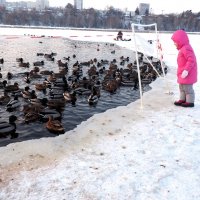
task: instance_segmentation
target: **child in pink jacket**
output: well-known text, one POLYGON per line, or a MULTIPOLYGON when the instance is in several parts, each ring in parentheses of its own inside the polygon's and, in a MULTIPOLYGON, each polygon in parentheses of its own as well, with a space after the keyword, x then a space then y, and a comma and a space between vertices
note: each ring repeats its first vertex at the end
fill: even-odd
POLYGON ((196 57, 192 47, 191 47, 187 33, 183 30, 178 30, 173 33, 173 34, 171 38, 173 40, 176 47, 179 52, 178 51, 177 62, 178 66, 177 71, 177 81, 179 85, 180 94, 180 98, 179 100, 174 102, 175 106, 190 107, 194 107, 195 95, 193 88, 193 84, 197 82, 197 66, 196 57))

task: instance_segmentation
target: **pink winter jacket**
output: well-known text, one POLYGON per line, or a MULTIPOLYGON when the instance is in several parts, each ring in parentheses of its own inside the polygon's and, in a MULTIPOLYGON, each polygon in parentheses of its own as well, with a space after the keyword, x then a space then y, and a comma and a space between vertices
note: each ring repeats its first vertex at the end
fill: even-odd
POLYGON ((177 45, 177 48, 179 51, 177 59, 178 68, 177 69, 177 82, 180 84, 193 84, 197 82, 197 66, 196 57, 192 47, 191 46, 189 42, 189 39, 186 32, 182 30, 176 30, 178 31, 174 32, 171 38, 177 45), (188 75, 185 79, 181 78, 181 75, 184 69, 188 71, 188 75))

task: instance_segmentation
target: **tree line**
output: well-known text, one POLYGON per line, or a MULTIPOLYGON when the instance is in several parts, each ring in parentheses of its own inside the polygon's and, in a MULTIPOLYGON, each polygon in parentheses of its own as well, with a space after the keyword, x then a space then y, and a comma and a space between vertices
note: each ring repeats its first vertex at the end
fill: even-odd
MULTIPOLYGON (((28 10, 21 9, 17 9, 12 11, 7 10, 5 7, 0 7, 0 24, 9 25, 15 25, 38 26, 65 27, 86 28, 91 28, 114 29, 130 29, 132 23, 139 14, 137 7, 133 16, 130 12, 129 16, 122 11, 113 7, 110 7, 106 10, 102 11, 94 9, 93 8, 80 10, 76 9, 72 4, 67 4, 65 8, 53 8, 46 10, 42 11, 38 11, 34 9, 28 10)), ((182 28, 187 31, 196 32, 200 32, 200 13, 194 13, 190 10, 182 12, 181 14, 154 15, 147 12, 141 17, 142 19, 141 23, 145 24, 156 23, 159 31, 173 31, 182 28)))

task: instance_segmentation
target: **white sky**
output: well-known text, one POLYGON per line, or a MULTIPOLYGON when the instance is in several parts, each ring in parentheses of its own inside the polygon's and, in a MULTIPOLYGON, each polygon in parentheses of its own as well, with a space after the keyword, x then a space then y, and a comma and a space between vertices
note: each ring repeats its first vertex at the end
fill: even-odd
MULTIPOLYGON (((173 101, 179 97, 178 85, 176 81, 176 62, 177 52, 171 40, 171 34, 160 34, 159 36, 163 49, 164 61, 169 68, 166 78, 159 78, 151 84, 152 89, 143 95, 143 110, 140 106, 140 99, 125 106, 121 106, 93 116, 73 130, 54 138, 45 138, 13 144, 0 148, 0 200, 35 200, 42 199, 55 200, 59 199, 76 200, 80 199, 85 200, 128 200, 132 199, 137 200, 200 200, 200 191, 199 187, 200 179, 200 120, 199 116, 200 110, 200 83, 195 84, 196 99, 194 108, 185 108, 173 106, 173 101), (166 92, 172 92, 173 96, 166 92)), ((75 39, 107 42, 111 41, 122 47, 133 49, 133 42, 111 40, 110 33, 101 32, 102 37, 97 37, 101 33, 89 31, 30 29, 17 29, 13 30, 0 28, 0 40, 5 39, 5 35, 13 33, 22 35, 31 33, 41 35, 58 35, 68 37, 76 35, 75 39), (92 37, 83 37, 88 34, 92 37)), ((196 53, 200 51, 200 35, 189 35, 191 43, 196 53)), ((151 38, 151 34, 143 35, 144 49, 151 47, 147 40, 151 38)), ((130 37, 130 33, 124 33, 125 38, 130 37)), ((198 63, 200 63, 200 59, 197 55, 198 63)))
MULTIPOLYGON (((116 8, 124 9, 127 8, 131 11, 135 11, 136 7, 141 3, 149 3, 151 8, 154 13, 179 13, 187 10, 191 10, 194 12, 199 12, 200 10, 200 1, 198 0, 190 0, 192 1, 186 0, 179 1, 171 0, 143 0, 145 1, 137 0, 110 0, 83 0, 83 4, 84 8, 95 7, 93 8, 99 9, 103 9, 110 5, 116 8)), ((50 4, 50 6, 64 6, 68 3, 74 4, 74 0, 49 0, 50 4)), ((15 0, 11 0, 9 1, 13 1, 15 0)))

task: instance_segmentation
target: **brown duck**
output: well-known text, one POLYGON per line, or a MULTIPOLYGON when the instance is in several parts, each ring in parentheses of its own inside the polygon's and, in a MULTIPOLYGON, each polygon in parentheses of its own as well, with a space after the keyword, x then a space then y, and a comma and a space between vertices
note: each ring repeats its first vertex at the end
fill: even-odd
POLYGON ((49 119, 47 123, 46 122, 46 127, 49 131, 53 133, 60 134, 64 133, 64 128, 60 121, 58 120, 54 120, 52 116, 49 116, 49 119))

